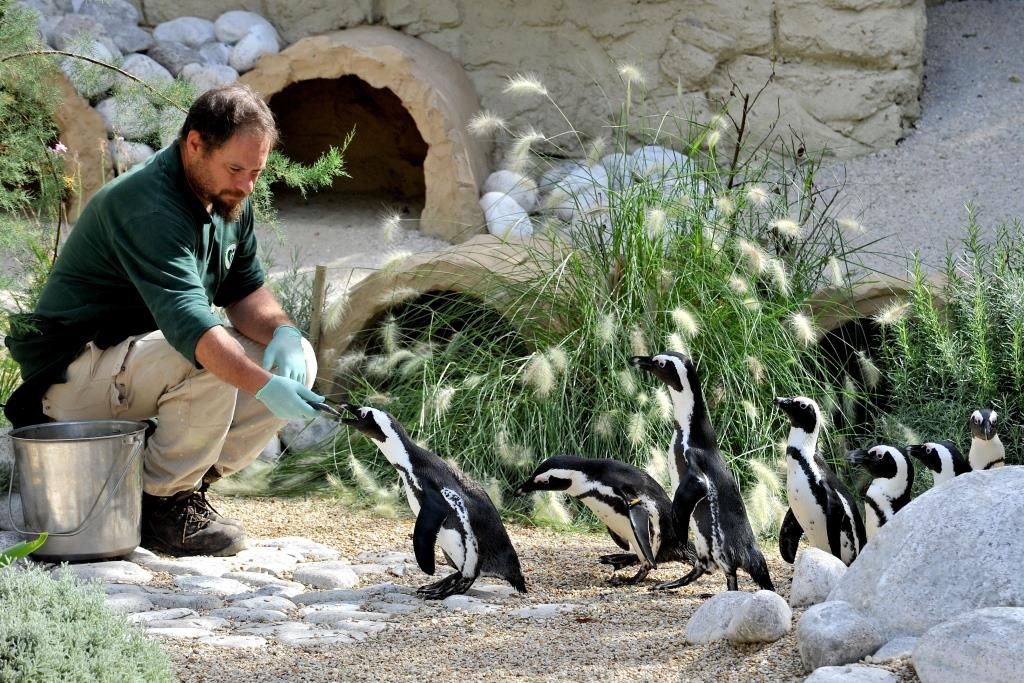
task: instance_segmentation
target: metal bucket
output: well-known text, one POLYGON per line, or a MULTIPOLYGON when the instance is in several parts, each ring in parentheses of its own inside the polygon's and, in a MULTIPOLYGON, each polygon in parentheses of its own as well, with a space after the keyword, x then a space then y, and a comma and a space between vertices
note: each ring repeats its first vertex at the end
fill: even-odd
POLYGON ((26 529, 15 529, 25 535, 48 531, 48 539, 32 556, 44 561, 74 561, 104 559, 125 556, 137 547, 140 541, 142 485, 142 453, 146 424, 141 422, 118 420, 91 420, 48 423, 19 428, 9 433, 14 446, 14 464, 19 483, 26 529))

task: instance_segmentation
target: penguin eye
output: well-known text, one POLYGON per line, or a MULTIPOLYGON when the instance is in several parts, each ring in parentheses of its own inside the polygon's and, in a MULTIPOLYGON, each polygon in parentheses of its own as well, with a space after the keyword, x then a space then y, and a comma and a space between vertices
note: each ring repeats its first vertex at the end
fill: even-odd
POLYGON ((658 359, 656 362, 659 368, 664 368, 666 364, 666 363, 664 359, 658 359))
POLYGON ((973 418, 973 422, 976 424, 981 424, 982 420, 980 416, 975 415, 973 418))
POLYGON ((995 423, 997 419, 997 414, 993 411, 990 415, 989 419, 990 423, 995 424, 995 423))

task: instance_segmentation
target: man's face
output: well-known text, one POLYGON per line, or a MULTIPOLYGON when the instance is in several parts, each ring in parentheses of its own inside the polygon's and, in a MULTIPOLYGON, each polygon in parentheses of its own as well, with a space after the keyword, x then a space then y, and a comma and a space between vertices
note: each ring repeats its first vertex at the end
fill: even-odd
POLYGON ((244 132, 236 133, 217 149, 209 149, 196 131, 190 131, 186 139, 184 159, 186 173, 192 188, 202 201, 209 206, 211 211, 227 221, 235 221, 240 217, 243 200, 250 195, 260 174, 264 167, 270 150, 270 141, 266 136, 244 132))

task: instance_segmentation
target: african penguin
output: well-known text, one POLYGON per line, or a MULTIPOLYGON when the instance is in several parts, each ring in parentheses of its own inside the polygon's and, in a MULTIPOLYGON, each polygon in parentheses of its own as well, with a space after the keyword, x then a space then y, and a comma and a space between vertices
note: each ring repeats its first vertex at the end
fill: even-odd
POLYGON ((629 552, 600 556, 599 561, 617 570, 640 563, 640 570, 630 579, 611 578, 614 585, 639 583, 661 562, 686 559, 685 540, 681 543, 675 529, 671 502, 662 487, 645 472, 629 464, 610 459, 590 459, 560 454, 545 460, 538 466, 529 479, 517 488, 516 496, 538 491, 561 491, 580 500, 604 523, 616 545, 629 552))
POLYGON ((948 441, 941 441, 908 445, 907 453, 921 462, 933 472, 933 487, 937 486, 951 480, 956 476, 972 471, 969 464, 952 442, 948 441))
POLYGON ((650 356, 635 356, 629 359, 632 366, 652 374, 668 386, 672 401, 675 425, 672 447, 677 486, 672 500, 678 538, 686 539, 688 527, 694 531, 694 566, 690 572, 677 580, 656 585, 655 589, 669 589, 687 585, 717 566, 726 574, 728 590, 737 590, 737 570, 744 569, 761 589, 774 590, 766 562, 754 538, 737 482, 722 456, 705 405, 696 367, 689 357, 674 351, 650 356))
POLYGON ((414 443, 400 423, 390 413, 374 408, 340 404, 354 417, 341 419, 345 424, 354 427, 370 438, 395 468, 404 486, 408 502, 416 519, 413 536, 414 553, 419 566, 427 575, 433 575, 435 568, 434 544, 440 545, 446 560, 457 571, 436 582, 420 587, 417 592, 429 599, 440 599, 467 591, 481 574, 505 578, 518 592, 525 593, 526 588, 518 557, 494 505, 480 486, 452 467, 436 454, 414 443))
POLYGON ((866 538, 869 542, 878 529, 886 523, 903 507, 911 501, 911 491, 914 481, 914 469, 912 463, 900 448, 887 445, 878 445, 868 449, 856 449, 847 454, 848 461, 863 468, 872 475, 873 479, 866 491, 864 517, 866 538))
POLYGON ((826 463, 816 447, 822 424, 820 409, 812 399, 801 397, 775 398, 774 404, 788 416, 791 425, 787 447, 787 489, 789 506, 780 530, 779 545, 782 558, 790 563, 794 562, 801 535, 806 534, 811 545, 831 553, 848 565, 852 563, 866 542, 864 525, 853 495, 826 463))
POLYGON ((998 415, 995 410, 984 408, 974 411, 970 420, 970 428, 972 440, 968 456, 968 460, 972 470, 985 470, 1004 466, 1005 449, 996 431, 996 423, 998 415))

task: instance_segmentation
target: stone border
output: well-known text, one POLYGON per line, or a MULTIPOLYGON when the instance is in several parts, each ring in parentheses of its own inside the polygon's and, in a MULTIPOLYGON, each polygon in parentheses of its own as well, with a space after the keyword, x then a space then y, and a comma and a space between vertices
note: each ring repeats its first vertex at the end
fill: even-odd
POLYGON ((423 167, 426 191, 425 204, 420 220, 420 232, 460 243, 483 229, 483 215, 478 203, 480 186, 488 173, 488 143, 472 138, 466 128, 470 118, 481 109, 478 96, 462 67, 447 54, 423 41, 389 28, 378 26, 363 26, 302 39, 276 55, 265 55, 254 69, 241 76, 240 82, 250 85, 267 100, 291 84, 310 79, 330 79, 353 74, 375 88, 387 88, 397 96, 414 121, 428 149, 423 167))

